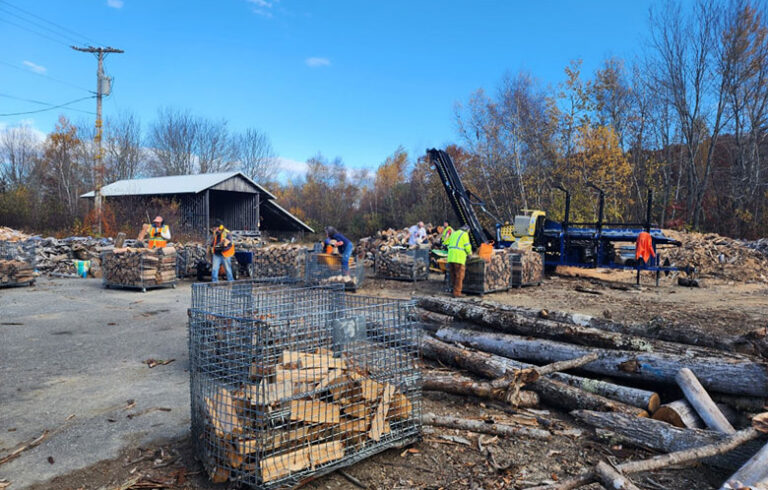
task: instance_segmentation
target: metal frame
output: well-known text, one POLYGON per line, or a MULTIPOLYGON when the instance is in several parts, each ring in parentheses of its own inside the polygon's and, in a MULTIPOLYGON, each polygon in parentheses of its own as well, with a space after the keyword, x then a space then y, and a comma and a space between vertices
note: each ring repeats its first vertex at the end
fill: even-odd
POLYGON ((411 318, 414 302, 346 294, 337 287, 300 287, 275 280, 193 285, 192 306, 189 312, 190 383, 192 435, 198 457, 210 473, 226 476, 228 480, 260 488, 289 487, 312 479, 390 448, 417 441, 421 432, 421 376, 417 365, 420 336, 416 323, 411 318), (370 410, 382 402, 378 397, 366 406, 358 380, 347 375, 351 371, 405 398, 412 404, 407 412, 391 409, 385 412, 388 431, 377 440, 367 436, 368 432, 343 428, 341 421, 334 423, 309 420, 318 412, 297 409, 305 403, 323 403, 324 410, 332 405, 342 409, 343 421, 351 421, 348 409, 370 410), (323 372, 341 368, 335 363, 345 362, 344 377, 323 378, 327 383, 305 383, 296 376, 301 365, 285 364, 294 361, 295 356, 319 356, 327 363, 323 372), (312 464, 294 464, 300 453, 308 454, 312 464), (283 376, 288 388, 274 391, 278 376, 283 376), (323 459, 328 447, 335 448, 330 459, 323 459))

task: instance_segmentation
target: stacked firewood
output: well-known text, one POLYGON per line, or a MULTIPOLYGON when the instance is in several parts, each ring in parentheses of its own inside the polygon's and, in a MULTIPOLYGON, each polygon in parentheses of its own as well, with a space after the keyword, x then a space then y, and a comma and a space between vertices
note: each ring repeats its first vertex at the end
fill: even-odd
POLYGON ((375 270, 377 277, 383 278, 415 281, 428 279, 429 272, 428 269, 429 255, 418 257, 412 252, 394 249, 387 252, 380 252, 376 255, 375 266, 375 270))
POLYGON ((511 266, 512 268, 512 286, 519 286, 537 285, 542 282, 544 274, 544 259, 541 253, 531 250, 520 250, 513 253, 511 266))
POLYGON ((497 291, 503 291, 509 289, 512 285, 513 273, 511 249, 498 249, 493 251, 490 261, 486 261, 480 257, 474 256, 469 257, 466 264, 466 269, 463 287, 464 291, 470 293, 482 294, 497 291))
POLYGON ((301 245, 284 244, 252 249, 253 255, 254 276, 259 277, 299 277, 303 276, 307 249, 301 245))
POLYGON ((355 454, 386 437, 405 421, 413 417, 413 403, 397 386, 383 380, 376 379, 346 356, 336 357, 328 350, 319 348, 311 352, 283 350, 274 365, 252 364, 250 382, 233 389, 222 386, 211 386, 204 398, 205 422, 203 437, 207 440, 205 446, 219 448, 210 452, 207 466, 212 480, 221 483, 235 477, 251 482, 260 474, 260 483, 267 484, 355 454), (270 427, 264 424, 265 414, 281 414, 270 427))
POLYGON ((34 278, 34 268, 29 264, 23 261, 13 259, 9 260, 4 260, 0 259, 0 285, 23 284, 31 282, 34 278))
MULTIPOLYGON (((479 397, 519 407, 528 406, 541 402, 570 411, 574 417, 629 444, 674 454, 643 462, 631 462, 615 467, 628 474, 673 464, 707 457, 706 464, 737 471, 729 480, 730 489, 768 484, 768 446, 760 431, 768 431, 768 414, 757 414, 768 410, 768 370, 765 363, 766 329, 760 329, 741 337, 716 336, 691 326, 650 329, 585 316, 515 307, 496 303, 421 296, 417 301, 422 310, 419 318, 432 336, 426 336, 422 345, 423 356, 476 375, 455 374, 447 381, 445 373, 425 375, 425 388, 479 397), (561 372, 578 368, 579 374, 561 372)), ((599 465, 591 472, 548 488, 574 488, 604 477, 605 468, 599 465)), ((630 484, 620 488, 636 488, 630 484)))
POLYGON ((197 264, 206 259, 206 251, 204 246, 199 243, 190 242, 190 243, 183 244, 179 243, 175 245, 177 252, 177 274, 181 277, 195 277, 197 274, 197 264))
POLYGON ((176 279, 176 248, 168 247, 157 249, 133 248, 117 248, 104 255, 102 262, 103 275, 106 283, 111 285, 136 286, 153 286, 173 283, 176 279))

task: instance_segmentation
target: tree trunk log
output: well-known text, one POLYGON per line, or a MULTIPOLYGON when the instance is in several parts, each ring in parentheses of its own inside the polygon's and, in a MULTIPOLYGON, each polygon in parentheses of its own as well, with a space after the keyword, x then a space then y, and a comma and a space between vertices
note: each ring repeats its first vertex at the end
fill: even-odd
POLYGON ((684 354, 646 353, 585 347, 547 340, 526 338, 507 334, 488 333, 444 327, 436 333, 436 337, 445 341, 465 344, 480 350, 515 359, 545 363, 575 358, 594 352, 600 354, 600 359, 581 367, 586 371, 598 374, 630 379, 674 384, 677 371, 682 367, 690 368, 708 389, 730 394, 760 396, 768 396, 768 372, 764 363, 745 359, 738 360, 717 356, 688 356, 684 354))
POLYGON ((667 404, 661 405, 657 411, 653 413, 653 419, 666 422, 680 428, 701 429, 705 427, 704 423, 690 404, 685 400, 677 400, 667 404))
POLYGON ((728 395, 713 392, 712 397, 716 402, 724 404, 738 410, 753 413, 765 411, 768 407, 768 400, 765 398, 728 395))
POLYGON ((574 359, 552 363, 539 367, 533 367, 518 371, 513 375, 514 381, 507 376, 495 380, 491 383, 494 387, 499 388, 507 386, 511 382, 519 382, 523 384, 529 384, 537 381, 540 377, 552 374, 558 372, 573 369, 598 359, 598 354, 593 353, 574 359))
POLYGON ((701 418, 710 429, 729 434, 735 433, 735 430, 716 405, 692 371, 687 368, 682 368, 678 372, 675 378, 690 404, 694 408, 701 418))
MULTIPOLYGON (((692 449, 715 444, 721 444, 733 437, 729 435, 706 430, 678 428, 666 423, 657 420, 633 417, 623 414, 581 410, 575 410, 571 415, 594 427, 605 429, 616 433, 628 440, 633 441, 635 445, 668 453, 692 449)), ((706 458, 705 463, 724 469, 734 469, 739 467, 753 455, 764 442, 756 440, 723 454, 706 458)))
MULTIPOLYGON (((688 463, 723 454, 733 450, 745 443, 760 437, 760 433, 752 427, 738 432, 716 443, 656 456, 646 460, 624 462, 618 466, 622 473, 629 474, 659 470, 670 466, 688 463)), ((581 475, 563 480, 555 484, 530 488, 526 490, 570 490, 590 483, 595 475, 591 471, 581 475)))
POLYGON ((721 488, 721 490, 728 488, 738 488, 747 487, 766 488, 768 481, 768 444, 766 444, 735 473, 729 478, 721 488))
MULTIPOLYGON (((423 390, 432 391, 438 391, 460 395, 469 396, 505 402, 506 400, 503 391, 494 389, 491 383, 476 380, 470 377, 455 373, 447 374, 434 371, 427 371, 423 373, 423 390)), ((518 392, 516 407, 531 408, 539 407, 539 395, 532 391, 525 390, 518 392)))
MULTIPOLYGON (((532 366, 498 356, 482 352, 477 352, 447 344, 431 337, 425 337, 422 343, 423 356, 465 369, 479 375, 493 379, 501 377, 518 369, 524 369, 532 366)), ((545 377, 530 386, 530 390, 538 393, 545 402, 552 405, 568 409, 579 408, 597 410, 622 412, 634 416, 648 416, 645 410, 599 396, 558 381, 545 377)))
POLYGON ((510 437, 515 437, 522 436, 537 439, 547 439, 551 438, 551 433, 545 430, 526 427, 521 427, 495 423, 489 423, 483 420, 477 420, 465 419, 448 416, 440 416, 430 413, 422 414, 422 424, 433 426, 464 430, 480 433, 510 437))
MULTIPOLYGON (((672 326, 655 320, 645 323, 635 323, 625 324, 583 314, 562 312, 512 306, 491 301, 484 301, 483 304, 501 311, 512 313, 532 319, 548 319, 557 322, 627 335, 716 349, 726 352, 736 352, 753 355, 757 355, 768 351, 768 333, 764 327, 742 336, 726 336, 713 333, 697 325, 676 324, 672 326)), ((433 300, 438 298, 428 297, 422 297, 417 300, 433 300)))
POLYGON ((641 490, 636 486, 628 479, 618 471, 603 461, 600 461, 595 468, 595 474, 607 490, 641 490))
POLYGON ((654 413, 660 407, 660 398, 657 393, 637 388, 614 384, 609 382, 571 375, 563 373, 553 373, 550 377, 555 380, 566 383, 570 385, 590 393, 596 394, 610 399, 620 401, 626 404, 644 409, 650 413, 654 413))
MULTIPOLYGON (((676 354, 687 353, 691 355, 714 355, 710 346, 696 344, 697 335, 692 335, 693 343, 685 335, 675 335, 674 340, 654 338, 644 334, 647 328, 629 328, 625 326, 581 315, 549 312, 545 315, 526 309, 486 302, 481 303, 433 297, 420 297, 417 304, 423 309, 447 315, 504 333, 543 338, 596 347, 644 352, 660 352, 676 354)), ((734 348, 722 348, 720 356, 739 357, 731 353, 738 351, 734 348)), ((731 343, 719 347, 726 347, 731 343)))

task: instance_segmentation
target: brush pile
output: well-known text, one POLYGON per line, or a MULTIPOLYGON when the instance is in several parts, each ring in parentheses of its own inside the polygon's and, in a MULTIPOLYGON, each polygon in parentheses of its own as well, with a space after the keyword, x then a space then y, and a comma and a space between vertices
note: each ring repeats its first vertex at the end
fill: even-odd
POLYGON ((662 260, 669 258, 671 263, 681 267, 688 265, 696 267, 701 277, 740 282, 768 282, 768 256, 761 250, 765 250, 768 240, 758 241, 751 246, 742 241, 712 233, 706 234, 665 230, 665 234, 682 242, 682 246, 663 250, 661 254, 662 260))
MULTIPOLYGON (((672 325, 656 330, 643 325, 622 324, 588 316, 516 307, 497 303, 433 297, 417 298, 419 320, 429 333, 421 343, 424 357, 465 372, 453 374, 454 382, 444 383, 445 374, 425 374, 425 389, 475 396, 521 408, 540 402, 570 411, 571 415, 599 431, 608 431, 630 445, 671 453, 664 461, 695 460, 706 457, 706 464, 736 472, 728 481, 756 486, 768 482, 768 448, 761 449, 768 441, 759 431, 767 431, 768 414, 756 415, 768 409, 767 331, 764 326, 744 336, 714 335, 699 327, 672 325), (709 453, 688 453, 703 446, 715 446, 709 453), (576 374, 562 371, 578 369, 576 374), (757 463, 760 471, 752 471, 757 463)), ((575 488, 600 478, 599 467, 571 486, 554 486, 541 488, 575 488)), ((642 465, 625 467, 627 473, 650 470, 649 462, 642 465)))

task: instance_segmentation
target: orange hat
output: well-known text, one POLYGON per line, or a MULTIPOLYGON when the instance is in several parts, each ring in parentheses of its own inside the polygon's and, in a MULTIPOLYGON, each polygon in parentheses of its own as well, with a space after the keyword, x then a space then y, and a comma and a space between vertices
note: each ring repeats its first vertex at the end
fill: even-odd
POLYGON ((163 218, 159 215, 155 217, 152 222, 155 223, 159 222, 163 222, 163 218))

